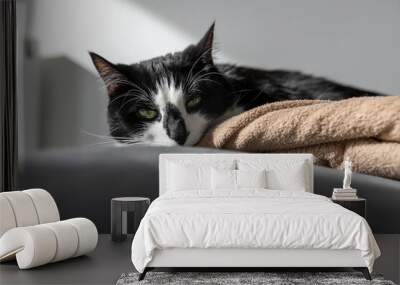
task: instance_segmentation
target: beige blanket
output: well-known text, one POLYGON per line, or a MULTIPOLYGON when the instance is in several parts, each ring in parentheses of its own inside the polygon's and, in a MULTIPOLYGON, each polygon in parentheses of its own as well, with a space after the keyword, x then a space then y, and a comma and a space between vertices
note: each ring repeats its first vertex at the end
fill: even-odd
POLYGON ((306 100, 278 102, 264 105, 228 119, 207 133, 200 142, 198 146, 238 150, 250 152, 303 152, 315 154, 317 164, 340 168, 345 157, 349 157, 353 162, 354 171, 390 178, 400 179, 400 96, 386 96, 384 97, 367 97, 355 98, 339 101, 326 101, 306 100))

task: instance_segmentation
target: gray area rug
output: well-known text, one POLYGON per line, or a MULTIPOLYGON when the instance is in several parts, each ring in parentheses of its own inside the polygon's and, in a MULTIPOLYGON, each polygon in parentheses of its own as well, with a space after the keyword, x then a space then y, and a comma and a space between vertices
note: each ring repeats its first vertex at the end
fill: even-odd
POLYGON ((378 275, 372 275, 373 281, 366 280, 361 273, 357 272, 148 272, 144 280, 138 282, 138 273, 134 273, 122 274, 116 284, 119 285, 129 285, 138 284, 142 285, 149 284, 157 284, 161 285, 166 284, 176 285, 193 284, 233 285, 238 284, 265 284, 270 285, 315 284, 342 285, 353 284, 396 285, 392 281, 384 280, 382 276, 378 275))

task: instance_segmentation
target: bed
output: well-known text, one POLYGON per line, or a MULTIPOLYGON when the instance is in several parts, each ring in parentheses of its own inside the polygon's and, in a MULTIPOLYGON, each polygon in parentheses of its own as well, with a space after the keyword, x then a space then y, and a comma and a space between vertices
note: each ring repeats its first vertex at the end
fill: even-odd
POLYGON ((234 154, 161 154, 159 160, 159 196, 152 204, 141 222, 132 244, 132 261, 136 269, 141 273, 138 279, 143 279, 147 271, 159 267, 232 267, 236 268, 273 267, 350 267, 361 270, 366 278, 370 279, 374 261, 379 256, 380 252, 367 222, 360 216, 332 202, 327 198, 313 193, 313 171, 312 154, 234 154))

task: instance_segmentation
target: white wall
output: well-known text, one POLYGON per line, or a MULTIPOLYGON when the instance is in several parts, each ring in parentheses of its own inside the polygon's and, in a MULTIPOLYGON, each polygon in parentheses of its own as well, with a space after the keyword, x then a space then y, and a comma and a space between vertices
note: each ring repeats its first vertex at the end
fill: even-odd
POLYGON ((92 70, 91 64, 87 55, 87 50, 96 51, 113 61, 130 63, 180 49, 199 38, 213 19, 217 22, 216 28, 218 47, 223 59, 228 59, 240 64, 271 68, 291 68, 329 77, 344 82, 390 94, 400 94, 400 1, 394 0, 256 0, 249 1, 233 0, 167 0, 35 0, 34 15, 31 27, 31 34, 39 41, 39 49, 42 56, 66 56, 92 70))
POLYGON ((38 42, 40 56, 54 56, 65 55, 89 68, 94 71, 87 52, 91 50, 103 55, 110 60, 129 63, 166 53, 172 50, 179 50, 199 35, 191 36, 169 24, 157 15, 149 11, 132 1, 120 0, 36 0, 34 10, 33 23, 31 33, 38 42))

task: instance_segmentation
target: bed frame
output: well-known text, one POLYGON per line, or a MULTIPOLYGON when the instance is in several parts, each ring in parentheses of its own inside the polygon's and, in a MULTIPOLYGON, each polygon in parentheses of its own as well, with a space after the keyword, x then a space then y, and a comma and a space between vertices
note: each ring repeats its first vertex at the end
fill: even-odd
MULTIPOLYGON (((143 280, 147 272, 156 268, 201 268, 206 269, 229 268, 235 271, 241 271, 270 268, 284 268, 289 270, 296 268, 338 268, 349 267, 362 272, 367 281, 372 279, 359 250, 300 249, 262 249, 234 248, 218 249, 212 248, 208 249, 186 248, 171 248, 169 249, 156 250, 152 260, 145 269, 139 276, 139 280, 143 280)), ((237 159, 254 157, 277 161, 284 159, 289 159, 304 160, 307 166, 305 175, 307 179, 307 187, 306 191, 313 192, 313 158, 311 154, 161 154, 159 161, 159 193, 162 194, 166 191, 165 186, 166 185, 167 173, 166 161, 176 160, 205 161, 225 159, 237 159)))

